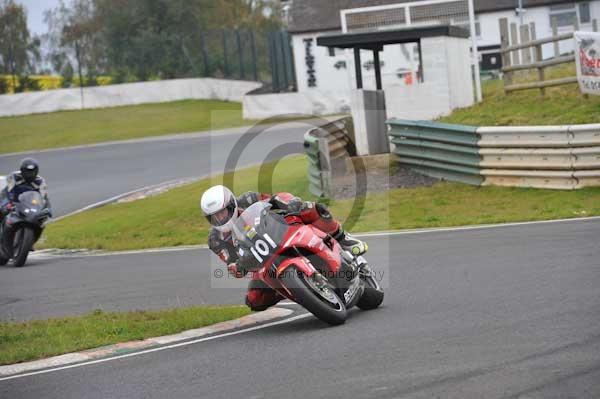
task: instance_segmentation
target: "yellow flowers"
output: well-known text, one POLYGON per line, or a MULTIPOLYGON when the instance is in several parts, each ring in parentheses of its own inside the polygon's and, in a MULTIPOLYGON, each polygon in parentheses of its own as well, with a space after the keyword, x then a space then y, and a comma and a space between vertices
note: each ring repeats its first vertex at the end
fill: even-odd
MULTIPOLYGON (((34 81, 36 81, 39 86, 40 90, 49 90, 62 88, 63 77, 52 75, 30 75, 29 78, 34 81)), ((5 81, 7 89, 7 93, 14 93, 13 78, 9 75, 0 75, 0 79, 5 81)), ((112 77, 108 76, 101 76, 96 78, 97 84, 101 86, 112 84, 112 77)), ((79 87, 79 77, 73 77, 72 87, 79 87)), ((17 87, 19 86, 19 79, 16 75, 14 81, 17 87)), ((28 92, 32 90, 24 90, 28 92)), ((86 80, 84 77, 84 83, 86 80)))

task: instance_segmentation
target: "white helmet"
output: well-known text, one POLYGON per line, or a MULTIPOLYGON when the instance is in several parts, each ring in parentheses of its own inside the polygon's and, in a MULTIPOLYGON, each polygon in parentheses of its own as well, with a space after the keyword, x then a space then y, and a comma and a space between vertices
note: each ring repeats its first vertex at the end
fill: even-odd
POLYGON ((202 211, 210 224, 216 229, 222 232, 227 232, 231 231, 233 225, 238 217, 238 207, 236 198, 231 190, 221 185, 217 185, 210 188, 204 192, 201 198, 200 205, 202 211))

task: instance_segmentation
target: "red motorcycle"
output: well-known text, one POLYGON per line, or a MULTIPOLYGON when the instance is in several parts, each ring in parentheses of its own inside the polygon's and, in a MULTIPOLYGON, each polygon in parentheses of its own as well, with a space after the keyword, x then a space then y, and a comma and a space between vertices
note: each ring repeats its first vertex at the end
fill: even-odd
POLYGON ((257 202, 249 207, 240 215, 233 228, 233 236, 242 264, 250 271, 258 274, 259 278, 283 296, 301 305, 321 320, 333 325, 343 324, 347 316, 347 309, 356 306, 364 310, 376 309, 383 301, 384 294, 366 260, 361 256, 355 256, 341 248, 333 238, 310 225, 305 225, 297 215, 282 215, 271 209, 271 205, 264 202, 257 202))

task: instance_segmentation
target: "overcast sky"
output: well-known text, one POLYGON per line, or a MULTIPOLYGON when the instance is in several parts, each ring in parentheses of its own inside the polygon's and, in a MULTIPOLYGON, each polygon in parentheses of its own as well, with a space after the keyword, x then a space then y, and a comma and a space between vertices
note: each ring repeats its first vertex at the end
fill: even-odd
POLYGON ((41 34, 46 33, 47 27, 43 20, 43 14, 46 9, 53 8, 59 4, 59 0, 15 0, 16 3, 22 4, 27 8, 28 24, 31 34, 41 34))

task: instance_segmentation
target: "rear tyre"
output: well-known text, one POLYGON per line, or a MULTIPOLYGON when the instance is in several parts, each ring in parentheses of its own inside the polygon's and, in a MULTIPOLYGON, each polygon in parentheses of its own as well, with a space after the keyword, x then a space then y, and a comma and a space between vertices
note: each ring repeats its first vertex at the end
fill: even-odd
POLYGON ((15 233, 15 246, 13 258, 15 267, 21 267, 25 264, 30 251, 32 249, 35 239, 35 235, 33 229, 26 227, 24 227, 15 233))
POLYGON ((384 297, 383 290, 379 286, 375 279, 371 276, 365 276, 361 277, 365 283, 365 289, 363 294, 361 298, 358 302, 356 306, 363 310, 371 310, 376 308, 380 306, 383 301, 384 297))
POLYGON ((345 322, 347 315, 346 307, 343 302, 335 292, 334 288, 327 282, 316 283, 314 276, 309 277, 299 271, 296 267, 292 266, 285 271, 282 278, 284 286, 291 292, 296 301, 319 319, 331 325, 339 325, 345 322))

